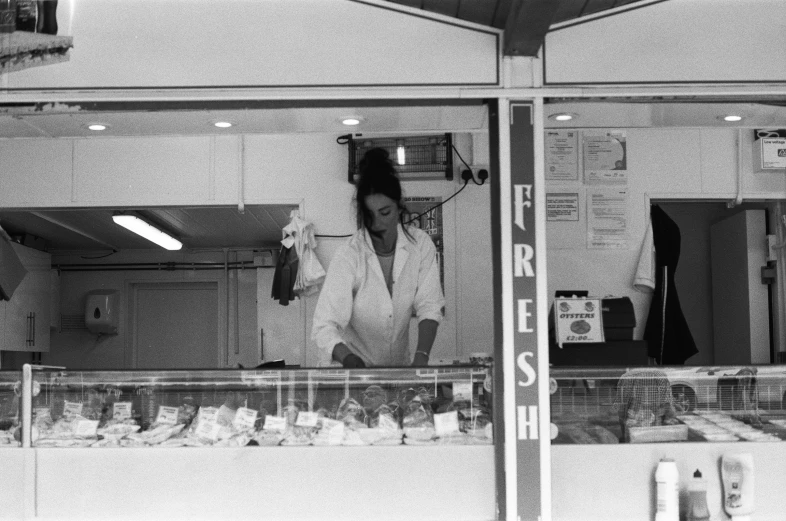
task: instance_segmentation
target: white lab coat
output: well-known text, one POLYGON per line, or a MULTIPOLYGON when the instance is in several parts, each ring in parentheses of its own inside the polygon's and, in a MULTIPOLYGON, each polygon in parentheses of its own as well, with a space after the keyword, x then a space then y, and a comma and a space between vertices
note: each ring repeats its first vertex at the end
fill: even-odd
POLYGON ((420 229, 408 228, 414 241, 407 236, 399 224, 393 270, 393 295, 388 292, 380 264, 373 248, 370 235, 365 229, 357 231, 336 253, 330 264, 313 317, 312 338, 320 349, 320 364, 330 364, 334 346, 342 342, 368 365, 379 366, 410 365, 411 355, 408 344, 410 320, 414 312, 419 322, 427 318, 440 322, 445 301, 440 283, 439 266, 436 259, 436 249, 430 237, 420 229))

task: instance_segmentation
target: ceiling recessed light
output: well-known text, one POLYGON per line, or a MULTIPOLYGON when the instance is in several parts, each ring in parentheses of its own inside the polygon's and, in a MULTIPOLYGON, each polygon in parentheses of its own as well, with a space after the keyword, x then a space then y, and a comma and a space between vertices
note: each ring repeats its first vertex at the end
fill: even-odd
POLYGON ((349 126, 355 126, 360 124, 363 120, 363 118, 354 116, 352 117, 348 117, 341 120, 342 124, 349 126))
POLYGON ((562 122, 569 121, 573 119, 577 116, 576 114, 568 113, 557 113, 549 116, 548 117, 549 119, 562 122))
POLYGON ((213 123, 215 127, 222 128, 229 128, 233 126, 233 123, 225 121, 220 121, 213 123))
POLYGON ((734 122, 741 121, 743 118, 741 116, 735 115, 727 115, 723 117, 724 120, 728 122, 734 122))
POLYGON ((102 131, 107 129, 108 125, 98 123, 94 123, 92 124, 88 124, 87 127, 89 130, 96 131, 102 131))

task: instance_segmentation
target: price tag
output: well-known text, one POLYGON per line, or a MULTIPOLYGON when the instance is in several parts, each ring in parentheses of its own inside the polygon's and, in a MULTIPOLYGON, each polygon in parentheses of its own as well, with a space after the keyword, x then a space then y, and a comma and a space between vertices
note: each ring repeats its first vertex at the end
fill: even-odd
POLYGON ((303 411, 299 412, 295 423, 296 426, 305 427, 316 427, 318 420, 318 416, 316 412, 311 412, 303 411))
POLYGON ((132 412, 132 402, 115 402, 113 405, 113 419, 120 420, 125 420, 131 418, 132 412))
POLYGON ((378 424, 379 428, 386 430, 395 431, 399 429, 398 423, 391 415, 387 414, 381 414, 379 418, 378 424))
POLYGON ((246 429, 253 428, 255 424, 257 418, 258 412, 255 410, 243 407, 239 407, 234 418, 233 425, 235 428, 243 430, 246 429))
POLYGON ((283 432, 286 427, 286 419, 282 417, 267 415, 266 414, 263 430, 270 431, 283 432))
POLYGON ((198 426, 196 430, 196 436, 201 439, 206 439, 211 441, 215 441, 217 439, 221 426, 214 422, 206 421, 200 421, 198 426))
POLYGON ((75 435, 79 437, 97 437, 97 430, 99 422, 98 420, 81 420, 77 422, 75 435))
POLYGON ((434 419, 435 431, 438 436, 444 436, 459 433, 459 424, 457 411, 450 411, 450 412, 435 414, 434 419))
POLYGON ((577 343, 596 343, 605 341, 602 319, 601 299, 573 298, 557 298, 554 302, 554 309, 558 344, 561 348, 564 342, 577 343))
POLYGON ((204 421, 215 422, 217 417, 218 411, 217 407, 211 407, 208 406, 199 408, 198 417, 200 421, 204 421))
POLYGON ((472 382, 455 382, 452 384, 453 390, 453 401, 472 401, 472 382))
POLYGON ((159 406, 159 408, 155 423, 159 424, 172 425, 177 425, 178 407, 159 406))
POLYGON ((69 417, 76 416, 80 416, 82 411, 83 405, 81 402, 73 402, 65 401, 64 405, 63 416, 69 417))
POLYGON ((331 445, 339 445, 343 441, 345 426, 343 422, 327 418, 322 418, 322 430, 326 431, 328 435, 328 443, 331 445))

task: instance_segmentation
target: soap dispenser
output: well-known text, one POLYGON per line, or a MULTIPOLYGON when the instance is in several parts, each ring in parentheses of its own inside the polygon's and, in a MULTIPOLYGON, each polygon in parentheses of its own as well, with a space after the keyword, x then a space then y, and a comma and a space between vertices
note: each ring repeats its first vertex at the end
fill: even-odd
POLYGON ((748 453, 728 454, 722 456, 721 468, 723 487, 723 503, 725 511, 730 516, 732 521, 750 521, 750 516, 754 511, 754 492, 753 455, 748 453))

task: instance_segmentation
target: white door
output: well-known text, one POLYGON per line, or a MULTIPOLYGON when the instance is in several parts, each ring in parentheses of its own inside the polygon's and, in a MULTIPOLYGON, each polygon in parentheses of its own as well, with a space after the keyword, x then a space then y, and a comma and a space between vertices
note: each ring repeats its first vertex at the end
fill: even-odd
POLYGON ((143 369, 183 369, 220 367, 218 284, 214 282, 194 283, 145 283, 133 284, 132 339, 133 367, 143 369))
POLYGON ((766 215, 764 210, 746 210, 733 215, 711 226, 711 258, 713 305, 714 363, 720 365, 767 364, 771 363, 768 288, 761 281, 761 267, 766 266, 766 215))

